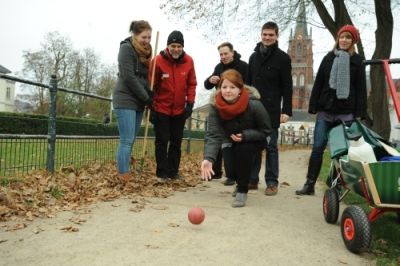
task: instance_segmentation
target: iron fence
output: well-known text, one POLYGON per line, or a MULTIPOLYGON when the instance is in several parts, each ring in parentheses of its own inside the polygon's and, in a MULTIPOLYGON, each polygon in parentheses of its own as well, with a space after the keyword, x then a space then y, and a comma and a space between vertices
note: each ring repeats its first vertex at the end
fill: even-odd
MULTIPOLYGON (((2 74, 0 74, 1 78, 49 89, 49 97, 50 101, 48 119, 48 135, 28 135, 0 134, 0 176, 7 176, 14 175, 18 173, 25 173, 35 169, 46 169, 51 172, 62 167, 71 166, 76 167, 93 162, 108 162, 114 160, 119 139, 119 136, 76 136, 56 135, 56 99, 58 90, 111 102, 111 98, 100 96, 93 94, 58 87, 56 77, 52 76, 49 85, 39 83, 2 74)), ((281 130, 279 136, 279 141, 282 146, 288 144, 293 145, 308 145, 312 144, 312 131, 298 130, 281 130)), ((197 123, 204 123, 204 128, 207 128, 207 122, 196 118, 190 118, 186 125, 187 133, 187 137, 183 139, 182 148, 186 153, 201 153, 204 148, 204 139, 192 138, 192 122, 197 123)), ((133 149, 133 158, 141 158, 143 155, 144 137, 138 136, 133 149)), ((146 147, 145 155, 150 157, 154 157, 154 141, 148 141, 146 147)))
MULTIPOLYGON (((0 176, 13 176, 26 173, 33 170, 42 169, 46 169, 47 165, 48 150, 47 148, 48 142, 47 135, 20 135, 0 134, 0 176)), ((79 168, 80 166, 95 162, 104 163, 115 160, 116 152, 119 142, 119 136, 74 136, 56 135, 56 141, 54 159, 54 165, 55 169, 59 169, 63 167, 70 167, 79 168)), ((182 143, 182 147, 186 147, 185 152, 190 153, 202 153, 204 143, 203 139, 193 139, 185 138, 182 143)), ((133 149, 132 157, 137 159, 142 157, 144 146, 144 138, 139 136, 136 140, 133 149)), ((149 137, 147 142, 145 154, 149 158, 154 158, 154 137, 149 137)))

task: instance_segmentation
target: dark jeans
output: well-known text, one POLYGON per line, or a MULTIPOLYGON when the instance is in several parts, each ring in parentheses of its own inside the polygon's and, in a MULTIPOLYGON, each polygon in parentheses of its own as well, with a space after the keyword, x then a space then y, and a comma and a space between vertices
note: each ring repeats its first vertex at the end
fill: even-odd
POLYGON ((217 155, 215 163, 213 165, 213 169, 214 173, 213 177, 218 177, 222 176, 223 172, 222 171, 222 150, 220 150, 217 155))
MULTIPOLYGON (((277 145, 278 139, 278 129, 273 128, 271 134, 267 139, 267 143, 265 147, 266 151, 267 151, 266 155, 265 176, 265 181, 267 186, 278 186, 279 168, 279 164, 278 143, 277 145)), ((262 149, 260 153, 259 151, 254 158, 250 181, 254 182, 258 182, 259 178, 259 173, 261 168, 262 158, 262 149)))
POLYGON ((228 147, 223 149, 223 155, 225 167, 226 175, 228 177, 236 180, 239 193, 248 193, 248 184, 251 171, 256 153, 262 148, 262 144, 259 142, 234 142, 232 147, 228 147))
POLYGON ((176 116, 170 116, 160 113, 156 112, 154 115, 155 145, 155 151, 157 167, 156 170, 156 175, 163 178, 176 176, 178 174, 181 156, 181 145, 183 136, 183 132, 185 121, 183 114, 176 116))

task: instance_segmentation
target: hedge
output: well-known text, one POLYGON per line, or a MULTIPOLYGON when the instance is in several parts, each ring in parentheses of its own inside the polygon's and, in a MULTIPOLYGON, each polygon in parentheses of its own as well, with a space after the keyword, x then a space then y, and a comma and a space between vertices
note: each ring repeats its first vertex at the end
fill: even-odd
MULTIPOLYGON (((46 135, 48 131, 48 115, 39 115, 33 114, 0 112, 0 134, 23 134, 46 135)), ((58 116, 56 120, 56 131, 58 135, 76 135, 99 136, 119 136, 117 124, 113 123, 106 125, 103 124, 97 120, 92 119, 67 117, 58 116)), ((189 133, 186 129, 184 132, 184 137, 187 137, 203 139, 204 137, 204 131, 192 131, 189 133)), ((149 127, 148 136, 154 136, 153 127, 149 127)), ((139 132, 139 136, 144 136, 144 127, 142 126, 139 132)))

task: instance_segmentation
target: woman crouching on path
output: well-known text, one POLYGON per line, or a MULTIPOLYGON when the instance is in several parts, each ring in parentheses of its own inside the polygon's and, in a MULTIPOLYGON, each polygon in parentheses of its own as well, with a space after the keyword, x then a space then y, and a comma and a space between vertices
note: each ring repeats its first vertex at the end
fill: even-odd
POLYGON ((265 146, 265 142, 271 131, 271 127, 269 115, 260 101, 260 96, 258 92, 255 88, 244 85, 243 79, 238 71, 231 69, 222 73, 216 92, 211 96, 208 120, 208 127, 205 138, 204 160, 201 165, 202 180, 211 180, 213 173, 212 166, 216 159, 219 149, 222 149, 225 164, 228 163, 225 170, 231 172, 226 174, 235 178, 237 184, 235 198, 231 207, 244 207, 247 199, 248 185, 252 164, 255 154, 265 146))

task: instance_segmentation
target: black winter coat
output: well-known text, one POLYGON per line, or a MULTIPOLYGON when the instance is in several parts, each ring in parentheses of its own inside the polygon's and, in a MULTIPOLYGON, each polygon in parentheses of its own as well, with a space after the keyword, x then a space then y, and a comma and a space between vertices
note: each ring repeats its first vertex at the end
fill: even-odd
POLYGON ((337 99, 336 94, 336 90, 330 89, 329 82, 330 74, 335 56, 333 52, 329 52, 323 59, 318 70, 317 74, 311 94, 309 105, 309 113, 315 114, 319 111, 324 111, 333 114, 352 114, 356 117, 364 118, 366 114, 367 104, 366 77, 365 67, 362 63, 362 57, 355 53, 350 58, 350 93, 348 99, 337 99))
POLYGON ((279 128, 280 124, 280 117, 281 113, 292 116, 292 87, 291 64, 291 60, 288 55, 276 46, 269 48, 272 49, 271 53, 267 56, 261 55, 260 48, 261 42, 256 45, 253 53, 249 59, 249 63, 248 76, 246 80, 246 84, 256 87, 261 95, 261 101, 270 115, 272 128, 279 128))
POLYGON ((240 59, 241 55, 235 51, 234 52, 234 57, 233 61, 226 65, 221 62, 217 64, 212 75, 209 76, 204 82, 204 86, 208 91, 216 86, 208 81, 211 76, 219 76, 225 71, 229 69, 234 69, 238 71, 242 76, 243 80, 245 80, 247 76, 248 66, 248 64, 240 59))
POLYGON ((266 137, 270 135, 271 131, 271 127, 269 115, 260 101, 260 95, 256 89, 245 85, 244 89, 248 89, 250 93, 249 102, 248 106, 244 113, 241 114, 231 120, 224 120, 221 118, 215 105, 216 91, 211 95, 210 106, 208 120, 208 127, 205 138, 204 158, 215 163, 217 154, 223 146, 233 144, 230 135, 233 134, 242 133, 243 138, 242 142, 261 142, 266 141, 266 137))

